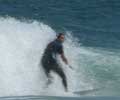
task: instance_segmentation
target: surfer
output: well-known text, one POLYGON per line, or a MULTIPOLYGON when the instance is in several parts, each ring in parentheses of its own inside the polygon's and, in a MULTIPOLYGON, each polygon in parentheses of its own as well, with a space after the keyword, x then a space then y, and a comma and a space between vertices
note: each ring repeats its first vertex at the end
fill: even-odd
POLYGON ((42 57, 42 60, 41 60, 43 68, 47 77, 48 77, 48 83, 51 82, 51 78, 53 77, 50 76, 50 72, 53 71, 59 75, 62 79, 62 82, 65 89, 67 92, 67 83, 66 76, 63 70, 59 64, 58 65, 57 59, 57 55, 60 55, 64 63, 68 65, 68 61, 65 56, 64 54, 62 42, 63 44, 64 40, 65 37, 63 33, 59 33, 57 36, 57 38, 53 41, 48 44, 46 48, 42 57))

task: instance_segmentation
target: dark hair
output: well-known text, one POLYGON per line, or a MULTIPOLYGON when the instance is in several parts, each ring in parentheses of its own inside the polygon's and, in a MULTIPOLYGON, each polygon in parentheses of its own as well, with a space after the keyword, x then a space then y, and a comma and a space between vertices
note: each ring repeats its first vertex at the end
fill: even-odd
POLYGON ((63 34, 64 36, 64 33, 59 33, 57 36, 58 40, 63 34))

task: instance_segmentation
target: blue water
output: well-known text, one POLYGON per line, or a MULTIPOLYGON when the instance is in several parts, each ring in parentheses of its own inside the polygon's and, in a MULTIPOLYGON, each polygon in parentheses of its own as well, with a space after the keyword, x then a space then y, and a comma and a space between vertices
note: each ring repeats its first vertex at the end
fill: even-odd
POLYGON ((119 7, 120 3, 119 0, 99 0, 101 1, 95 0, 90 1, 88 0, 87 1, 81 0, 72 0, 66 1, 62 0, 58 1, 54 0, 48 0, 47 2, 44 0, 35 0, 37 1, 29 0, 25 0, 27 1, 22 0, 18 1, 14 0, 1 0, 0 3, 0 15, 3 16, 7 16, 5 15, 11 16, 17 18, 24 19, 22 18, 29 19, 33 19, 47 23, 49 25, 58 31, 63 31, 68 30, 73 32, 75 36, 78 36, 83 44, 89 46, 94 46, 108 48, 112 49, 113 48, 119 48, 119 37, 120 39, 119 32, 120 32, 119 27, 119 16, 120 18, 119 7))
MULTIPOLYGON (((119 36, 120 28, 120 19, 119 21, 120 13, 120 0, 58 0, 23 0, 0 0, 0 49, 0 62, 1 70, 0 79, 1 83, 0 84, 0 96, 7 96, 30 95, 43 95, 44 74, 39 64, 40 59, 46 44, 55 37, 56 34, 63 31, 66 35, 66 41, 64 45, 66 56, 68 57, 71 64, 74 67, 75 71, 71 71, 70 69, 65 69, 68 79, 70 91, 81 91, 94 89, 98 89, 97 91, 93 91, 85 93, 84 96, 116 96, 120 95, 120 84, 119 86, 120 78, 120 51, 119 53, 120 45, 120 34, 119 36), (11 85, 8 87, 9 83, 11 85)), ((64 95, 62 87, 57 76, 55 76, 56 82, 48 90, 44 91, 45 94, 52 95, 64 95), (50 94, 50 90, 52 91, 50 94), (56 86, 59 85, 59 87, 56 86), (57 91, 57 93, 54 92, 57 91)), ((78 97, 82 94, 77 94, 78 97)), ((73 94, 68 94, 71 95, 77 96, 73 94)))
POLYGON ((119 100, 119 97, 63 97, 49 96, 45 96, 47 97, 41 96, 20 96, 16 97, 18 96, 14 96, 12 97, 1 97, 0 99, 3 100, 10 100, 8 99, 16 100, 20 100, 18 99, 23 100, 62 100, 60 99, 65 100, 119 100))

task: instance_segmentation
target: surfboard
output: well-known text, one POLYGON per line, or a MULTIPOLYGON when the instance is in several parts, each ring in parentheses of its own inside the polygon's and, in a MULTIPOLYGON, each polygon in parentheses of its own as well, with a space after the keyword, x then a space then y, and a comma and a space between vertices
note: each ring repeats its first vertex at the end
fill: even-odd
POLYGON ((100 90, 101 89, 97 88, 95 89, 91 89, 78 91, 74 91, 73 93, 79 95, 85 95, 96 92, 100 90))

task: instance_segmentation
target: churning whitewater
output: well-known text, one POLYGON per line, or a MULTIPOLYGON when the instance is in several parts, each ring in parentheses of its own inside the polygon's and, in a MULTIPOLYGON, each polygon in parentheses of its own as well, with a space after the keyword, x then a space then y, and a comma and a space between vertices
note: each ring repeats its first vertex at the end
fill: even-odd
MULTIPOLYGON (((63 95, 70 95, 71 97, 73 91, 79 91, 99 88, 101 90, 94 92, 92 92, 86 95, 103 95, 107 93, 111 95, 114 90, 113 91, 113 89, 120 85, 116 83, 120 82, 119 77, 119 72, 120 68, 119 67, 119 63, 120 59, 118 53, 116 54, 115 52, 103 50, 99 48, 95 48, 85 47, 78 43, 76 38, 70 34, 72 33, 68 31, 66 33, 66 39, 64 45, 65 53, 70 63, 74 69, 74 70, 69 69, 66 65, 62 63, 61 59, 58 58, 67 76, 69 93, 68 94, 64 92, 64 88, 62 86, 60 78, 54 73, 51 74, 54 76, 53 84, 52 84, 47 88, 45 88, 46 78, 41 65, 40 62, 41 57, 48 42, 52 41, 56 36, 57 32, 48 25, 44 24, 44 23, 33 20, 34 21, 21 21, 17 19, 9 17, 4 18, 2 16, 0 19, 0 26, 1 24, 0 31, 0 96, 6 96, 29 95, 63 95), (112 90, 111 92, 109 91, 112 90)), ((119 92, 119 87, 118 90, 119 92)))
MULTIPOLYGON (((6 95, 37 95, 49 94, 49 91, 48 92, 47 88, 45 92, 44 86, 46 79, 44 73, 40 64, 40 60, 45 47, 48 42, 53 40, 55 38, 56 34, 56 32, 49 26, 42 23, 36 21, 28 22, 22 22, 13 18, 0 18, 0 26, 1 24, 0 31, 0 57, 0 94, 1 96, 6 95)), ((64 90, 62 86, 59 81, 58 76, 55 77, 56 80, 58 80, 53 83, 55 85, 51 85, 51 89, 50 93, 53 91, 59 90, 58 92, 62 91, 63 92, 64 90)), ((69 89, 73 89, 74 88, 73 83, 74 79, 70 82, 69 86, 72 87, 69 89)), ((68 49, 70 44, 69 43, 71 40, 66 43, 68 49)), ((74 58, 75 55, 71 57, 69 57, 69 60, 75 59, 74 58)), ((71 50, 69 50, 68 53, 71 55, 71 50)), ((71 75, 69 72, 68 75, 71 75)), ((73 62, 70 63, 74 63, 74 60, 73 62)), ((65 70, 67 68, 66 66, 65 70)), ((73 76, 69 77, 72 78, 72 77, 73 76)))

